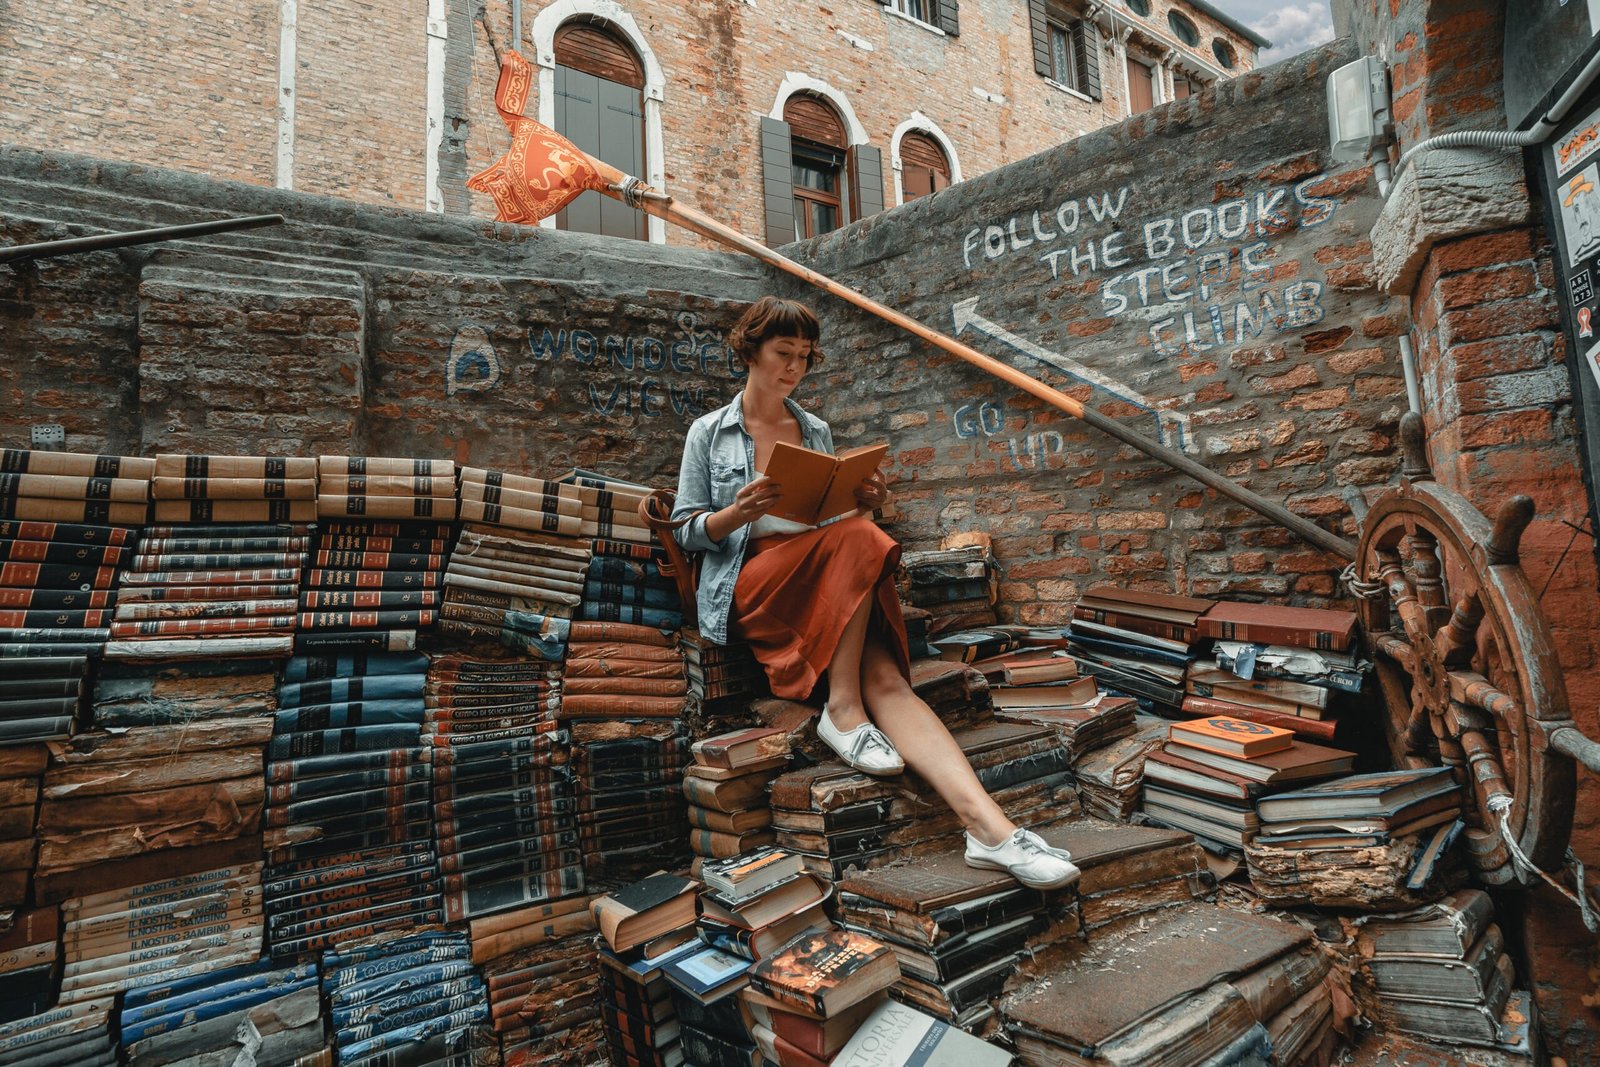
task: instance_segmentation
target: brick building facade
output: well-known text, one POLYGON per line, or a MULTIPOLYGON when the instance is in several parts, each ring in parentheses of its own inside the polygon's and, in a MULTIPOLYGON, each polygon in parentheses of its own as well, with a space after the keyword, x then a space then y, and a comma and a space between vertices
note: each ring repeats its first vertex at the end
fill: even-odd
MULTIPOLYGON (((537 64, 540 75, 528 112, 673 195, 773 244, 793 237, 794 218, 781 212, 794 178, 775 162, 797 144, 814 149, 805 172, 834 185, 827 228, 1019 159, 1253 68, 1263 40, 1206 2, 1173 0, 849 0, 836 4, 737 0, 435 0, 406 6, 355 0, 301 6, 297 0, 192 0, 152 6, 117 0, 90 7, 52 2, 19 7, 0 27, 9 72, 0 85, 0 138, 23 146, 175 167, 211 176, 412 209, 493 216, 491 203, 462 184, 505 150, 506 132, 491 103, 497 69, 475 11, 537 64), (785 107, 794 121, 817 120, 789 140, 785 107)), ((620 207, 602 213, 592 195, 559 222, 566 227, 693 243, 620 207)))

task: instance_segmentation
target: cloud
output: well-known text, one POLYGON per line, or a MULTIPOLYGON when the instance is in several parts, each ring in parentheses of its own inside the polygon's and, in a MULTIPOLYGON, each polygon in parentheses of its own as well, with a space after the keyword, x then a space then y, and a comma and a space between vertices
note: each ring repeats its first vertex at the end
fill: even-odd
POLYGON ((1308 0, 1298 3, 1277 5, 1266 14, 1248 21, 1251 27, 1273 42, 1273 47, 1260 55, 1261 65, 1271 64, 1332 40, 1335 36, 1328 0, 1308 0))

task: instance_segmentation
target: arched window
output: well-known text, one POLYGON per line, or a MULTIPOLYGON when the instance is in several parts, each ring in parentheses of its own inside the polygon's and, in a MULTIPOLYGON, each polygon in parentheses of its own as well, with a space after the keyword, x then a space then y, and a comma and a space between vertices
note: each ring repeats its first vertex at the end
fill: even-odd
POLYGON ((907 201, 936 192, 949 186, 951 182, 951 167, 941 145, 927 134, 915 131, 904 134, 899 149, 902 170, 903 198, 907 201))
POLYGON ((843 122, 833 107, 819 96, 808 94, 793 94, 784 102, 783 120, 790 127, 793 162, 793 191, 796 241, 834 230, 843 223, 843 183, 848 142, 843 122))
POLYGON ((1237 63, 1237 53, 1232 44, 1221 38, 1217 38, 1213 40, 1213 52, 1220 66, 1231 71, 1237 63))
MULTIPOLYGON (((644 95, 645 77, 643 63, 626 40, 600 22, 569 22, 558 29, 555 36, 554 128, 582 150, 633 175, 645 175, 644 95)), ((557 215, 556 226, 561 229, 646 240, 646 215, 619 202, 591 191, 585 193, 557 215)))
POLYGON ((1168 23, 1175 35, 1187 46, 1193 48, 1200 43, 1200 33, 1195 23, 1185 15, 1178 11, 1174 10, 1168 12, 1168 23))
POLYGON ((1151 9, 1149 0, 1127 0, 1127 6, 1134 13, 1143 17, 1149 17, 1151 9))

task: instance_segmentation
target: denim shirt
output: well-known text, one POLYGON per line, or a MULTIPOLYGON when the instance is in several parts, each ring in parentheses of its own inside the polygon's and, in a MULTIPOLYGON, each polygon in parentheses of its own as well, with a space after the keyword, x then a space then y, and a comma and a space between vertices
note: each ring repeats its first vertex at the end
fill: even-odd
MULTIPOLYGON (((749 538, 750 524, 741 525, 720 542, 712 540, 705 524, 712 513, 732 504, 736 492, 754 479, 754 444, 744 424, 741 390, 729 404, 694 421, 686 436, 673 520, 688 519, 674 534, 685 550, 704 552, 696 599, 700 631, 705 638, 726 645, 735 585, 741 569, 749 538)), ((800 425, 804 447, 830 453, 835 450, 828 423, 802 410, 793 400, 785 398, 785 404, 800 425)))

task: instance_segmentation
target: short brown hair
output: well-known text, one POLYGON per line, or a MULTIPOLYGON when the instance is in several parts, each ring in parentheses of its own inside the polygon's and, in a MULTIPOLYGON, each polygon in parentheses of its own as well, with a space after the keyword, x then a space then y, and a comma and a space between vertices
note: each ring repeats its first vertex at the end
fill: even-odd
POLYGON ((793 337, 811 341, 811 350, 807 358, 808 371, 822 363, 826 357, 817 344, 820 334, 820 324, 815 314, 803 303, 766 295, 749 307, 740 318, 727 337, 727 344, 747 366, 753 363, 761 347, 767 340, 777 337, 793 337))

